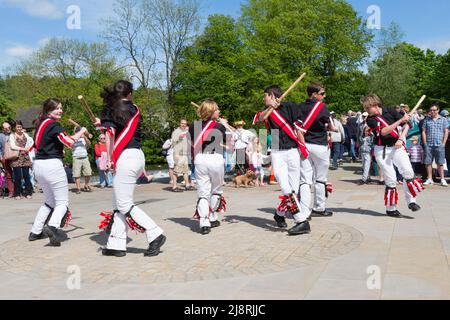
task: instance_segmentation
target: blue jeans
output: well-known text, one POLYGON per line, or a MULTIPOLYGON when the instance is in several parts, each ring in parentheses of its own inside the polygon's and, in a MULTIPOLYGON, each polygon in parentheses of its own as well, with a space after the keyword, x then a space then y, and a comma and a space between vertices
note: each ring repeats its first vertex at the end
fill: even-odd
POLYGON ((333 167, 337 168, 338 166, 338 161, 341 155, 341 153, 343 154, 342 148, 343 150, 343 145, 340 143, 333 143, 332 145, 333 163, 332 162, 333 167))
POLYGON ((99 184, 105 187, 114 185, 113 184, 113 177, 111 172, 109 170, 107 173, 103 170, 100 170, 99 167, 99 160, 96 160, 97 167, 99 172, 99 184))
POLYGON ((356 160, 356 138, 351 138, 350 154, 352 159, 355 160, 356 160))

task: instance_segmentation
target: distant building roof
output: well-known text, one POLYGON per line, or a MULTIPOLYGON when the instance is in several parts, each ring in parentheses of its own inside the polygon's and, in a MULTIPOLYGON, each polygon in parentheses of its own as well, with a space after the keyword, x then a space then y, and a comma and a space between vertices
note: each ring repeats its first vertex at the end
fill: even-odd
POLYGON ((17 110, 15 120, 21 120, 25 129, 32 129, 34 128, 33 121, 38 117, 40 112, 41 112, 41 107, 31 107, 27 109, 23 108, 17 110))

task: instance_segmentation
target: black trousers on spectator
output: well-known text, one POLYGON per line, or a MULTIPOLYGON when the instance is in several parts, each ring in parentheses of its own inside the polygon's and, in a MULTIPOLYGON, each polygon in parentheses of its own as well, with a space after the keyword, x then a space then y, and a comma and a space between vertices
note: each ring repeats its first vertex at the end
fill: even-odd
POLYGON ((30 176, 30 168, 28 167, 20 167, 16 168, 13 168, 14 180, 14 197, 24 196, 24 197, 33 195, 32 194, 33 189, 32 186, 30 176), (22 188, 22 179, 23 179, 25 183, 25 187, 23 191, 22 188))

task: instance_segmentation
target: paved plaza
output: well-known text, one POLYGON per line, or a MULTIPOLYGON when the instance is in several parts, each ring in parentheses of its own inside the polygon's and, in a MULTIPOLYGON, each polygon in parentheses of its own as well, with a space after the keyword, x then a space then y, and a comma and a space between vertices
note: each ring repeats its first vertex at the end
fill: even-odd
POLYGON ((343 169, 330 173, 335 189, 328 202, 328 207, 336 213, 332 218, 314 218, 311 223, 313 231, 309 236, 289 237, 286 231, 276 228, 273 219, 274 209, 279 193, 279 186, 245 189, 225 188, 229 212, 222 217, 222 226, 207 236, 198 234, 198 222, 191 219, 195 208, 196 192, 170 193, 169 185, 159 182, 137 188, 135 201, 143 201, 142 207, 165 230, 168 240, 159 257, 145 258, 143 253, 147 246, 143 235, 130 232, 128 255, 124 258, 101 257, 100 249, 106 242, 106 235, 98 230, 101 211, 110 209, 111 190, 95 189, 93 193, 80 195, 70 194, 71 206, 74 218, 67 230, 67 239, 60 248, 46 248, 47 240, 28 243, 27 238, 38 207, 42 200, 42 194, 36 195, 32 201, 0 200, 0 299, 243 299, 450 299, 450 190, 439 186, 430 187, 421 195, 420 203, 424 209, 418 213, 411 213, 407 207, 401 190, 400 211, 410 217, 398 220, 387 217, 383 206, 384 187, 377 185, 359 187, 355 183, 360 177, 355 174, 356 166, 347 164, 343 169))

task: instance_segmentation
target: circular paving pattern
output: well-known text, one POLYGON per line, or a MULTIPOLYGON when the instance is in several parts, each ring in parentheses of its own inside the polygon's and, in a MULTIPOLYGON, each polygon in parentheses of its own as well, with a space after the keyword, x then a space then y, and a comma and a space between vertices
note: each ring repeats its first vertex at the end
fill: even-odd
POLYGON ((270 220, 254 217, 238 217, 228 216, 221 226, 206 237, 188 229, 196 230, 197 222, 183 218, 166 220, 166 231, 169 239, 158 257, 146 258, 142 254, 147 245, 143 235, 132 233, 126 258, 101 257, 100 247, 106 243, 105 233, 89 233, 84 229, 67 230, 69 239, 59 248, 45 247, 47 240, 30 243, 23 239, 15 239, 1 245, 0 252, 0 270, 8 272, 46 280, 64 280, 68 278, 70 266, 79 266, 83 283, 135 283, 146 284, 195 281, 231 278, 286 271, 330 260, 348 253, 359 247, 364 237, 358 230, 342 224, 330 223, 323 219, 312 220, 312 234, 295 237, 289 237, 286 232, 275 228, 270 220))

